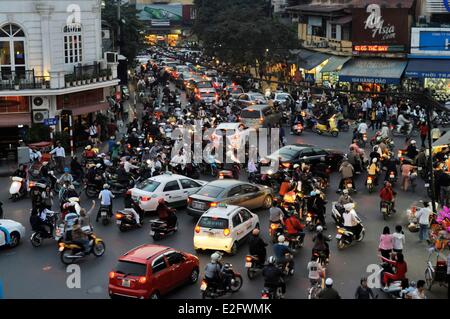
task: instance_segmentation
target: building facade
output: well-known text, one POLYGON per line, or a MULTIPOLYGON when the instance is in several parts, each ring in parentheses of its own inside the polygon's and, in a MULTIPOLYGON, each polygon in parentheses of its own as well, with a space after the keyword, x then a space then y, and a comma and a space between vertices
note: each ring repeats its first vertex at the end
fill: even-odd
POLYGON ((116 57, 112 54, 107 62, 102 51, 101 0, 80 0, 76 1, 64 0, 1 0, 0 5, 0 128, 15 129, 30 126, 34 123, 51 125, 55 123, 54 128, 60 131, 62 114, 71 114, 79 119, 97 111, 105 110, 109 107, 106 98, 114 92, 118 83, 116 57))

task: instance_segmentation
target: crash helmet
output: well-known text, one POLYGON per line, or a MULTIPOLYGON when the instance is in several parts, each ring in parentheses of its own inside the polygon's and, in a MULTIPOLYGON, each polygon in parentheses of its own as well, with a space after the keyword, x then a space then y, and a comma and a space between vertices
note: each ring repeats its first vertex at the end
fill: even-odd
POLYGON ((165 199, 164 198, 160 198, 158 201, 159 204, 164 204, 165 203, 165 199))
POLYGON ((316 230, 319 234, 320 233, 323 231, 323 227, 320 225, 319 224, 316 228, 316 230))
POLYGON ((278 242, 280 243, 284 243, 285 241, 285 236, 284 235, 280 235, 279 237, 278 235, 278 242))
POLYGON ((216 252, 214 252, 211 256, 211 261, 212 263, 216 263, 220 261, 222 257, 220 253, 216 252))
POLYGON ((325 282, 325 285, 328 286, 332 286, 333 285, 333 281, 332 278, 327 278, 325 282))
POLYGON ((134 128, 133 127, 132 132, 137 132, 137 130, 138 129, 134 128))
POLYGON ((276 262, 276 258, 274 256, 270 256, 268 259, 268 264, 275 264, 276 262))
POLYGON ((377 159, 378 160, 376 157, 372 159, 372 163, 377 163, 377 159))
POLYGON ((315 191, 311 191, 310 194, 311 198, 312 197, 317 195, 317 192, 315 191))
POLYGON ((109 185, 105 183, 103 186, 104 189, 109 189, 110 186, 109 185))
POLYGON ((96 168, 101 168, 102 165, 99 163, 97 163, 96 166, 96 168))
POLYGON ((91 150, 92 146, 91 145, 87 145, 85 148, 85 150, 91 150))
POLYGON ((343 192, 344 195, 348 195, 349 193, 348 189, 344 189, 343 192))
POLYGON ((64 167, 64 173, 69 173, 69 168, 68 167, 64 167))
POLYGON ((69 185, 68 189, 73 190, 75 190, 75 186, 72 184, 70 185, 69 185))

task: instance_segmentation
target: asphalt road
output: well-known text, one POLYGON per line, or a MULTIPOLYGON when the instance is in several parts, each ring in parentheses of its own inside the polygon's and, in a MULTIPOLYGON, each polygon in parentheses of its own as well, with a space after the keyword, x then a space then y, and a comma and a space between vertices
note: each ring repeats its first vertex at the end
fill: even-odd
MULTIPOLYGON (((100 258, 89 256, 79 263, 81 270, 81 288, 67 288, 66 281, 69 275, 65 266, 61 263, 55 242, 48 240, 39 248, 33 248, 29 241, 31 233, 29 222, 30 199, 26 199, 13 203, 8 200, 9 178, 0 178, 0 199, 4 204, 5 218, 21 222, 27 229, 27 235, 19 246, 13 249, 0 249, 0 279, 4 285, 4 298, 41 298, 45 299, 68 298, 108 298, 108 274, 112 269, 120 255, 137 246, 154 242, 149 233, 148 217, 143 228, 121 233, 114 223, 105 226, 94 224, 96 234, 106 242, 106 254, 100 258)), ((376 193, 369 195, 364 188, 365 175, 361 175, 356 183, 359 192, 353 196, 357 203, 357 210, 366 228, 366 236, 364 241, 341 251, 337 250, 335 240, 330 244, 331 252, 330 262, 326 274, 334 279, 334 286, 344 298, 352 298, 361 277, 370 275, 366 271, 367 265, 380 263, 377 257, 378 240, 384 226, 388 225, 392 232, 396 224, 407 226, 405 210, 412 202, 426 197, 421 180, 415 193, 401 191, 397 185, 397 213, 385 222, 379 212, 379 198, 376 193)), ((296 273, 288 282, 286 298, 306 298, 309 285, 306 267, 311 254, 312 242, 312 235, 307 233, 304 247, 295 255, 296 273)), ((427 245, 418 242, 418 235, 405 229, 407 243, 404 252, 408 267, 408 278, 416 281, 423 278, 428 256, 427 245)), ((244 274, 244 283, 242 288, 237 294, 223 298, 259 298, 263 283, 261 276, 251 281, 246 277, 244 263, 248 248, 243 245, 234 257, 225 255, 224 260, 232 263, 237 271, 244 274)), ((194 220, 180 209, 178 215, 180 228, 178 232, 157 243, 195 254, 192 243, 194 220)), ((306 132, 301 136, 288 136, 288 143, 310 143, 326 148, 346 150, 351 140, 351 133, 341 133, 338 138, 327 136, 319 136, 311 132, 306 132)), ((335 173, 331 179, 331 185, 327 193, 328 201, 327 209, 328 233, 334 238, 335 230, 330 216, 331 204, 338 196, 335 191, 340 177, 335 173)), ((199 284, 183 287, 171 293, 167 298, 176 298, 185 299, 200 298, 199 284)), ((259 215, 262 231, 262 235, 268 242, 268 211, 261 210, 255 212, 259 215)), ((435 285, 432 291, 427 293, 429 298, 446 298, 446 289, 435 285)), ((199 255, 202 270, 208 261, 210 253, 199 255)), ((83 207, 90 208, 90 202, 83 193, 81 198, 83 207)), ((123 208, 123 199, 115 199, 114 209, 123 208)), ((396 145, 403 146, 403 139, 396 139, 396 145)), ((386 297, 379 291, 379 298, 386 297)))

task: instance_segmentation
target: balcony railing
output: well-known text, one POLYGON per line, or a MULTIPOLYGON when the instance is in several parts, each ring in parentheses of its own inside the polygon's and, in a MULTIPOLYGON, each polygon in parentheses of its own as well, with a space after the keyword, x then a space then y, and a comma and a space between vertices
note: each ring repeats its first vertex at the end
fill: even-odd
POLYGON ((66 87, 77 86, 109 80, 112 80, 112 70, 108 68, 106 69, 101 69, 100 63, 95 63, 88 65, 78 65, 74 67, 74 74, 65 74, 65 83, 66 87))
POLYGON ((352 42, 345 40, 340 40, 332 39, 324 37, 308 35, 301 38, 304 47, 308 48, 312 48, 316 49, 320 51, 331 51, 329 50, 345 53, 352 53, 352 42))
POLYGON ((0 72, 0 90, 13 90, 36 89, 45 89, 49 87, 50 80, 50 76, 36 76, 34 70, 27 70, 23 71, 18 71, 0 72))

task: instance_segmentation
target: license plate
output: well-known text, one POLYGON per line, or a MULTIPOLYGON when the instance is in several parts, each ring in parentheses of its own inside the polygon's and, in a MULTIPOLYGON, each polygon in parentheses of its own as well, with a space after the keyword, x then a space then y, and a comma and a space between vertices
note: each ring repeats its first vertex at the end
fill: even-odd
POLYGON ((251 262, 246 262, 245 265, 246 268, 251 268, 252 264, 251 262))
POLYGON ((311 217, 307 217, 306 220, 307 222, 311 222, 312 218, 311 220, 311 217))
POLYGON ((368 179, 370 180, 367 180, 367 184, 372 184, 372 180, 368 179))
POLYGON ((101 217, 106 217, 107 215, 107 213, 105 212, 101 212, 101 217))
POLYGON ((206 283, 202 283, 200 289, 201 291, 205 291, 207 287, 207 284, 206 283))
POLYGON ((125 287, 130 287, 130 280, 124 279, 122 281, 122 286, 125 287))
POLYGON ((152 229, 149 233, 150 236, 153 236, 155 233, 152 229))
POLYGON ((422 171, 422 167, 418 167, 418 171, 422 171))
POLYGON ((341 234, 337 234, 336 237, 336 239, 341 239, 342 237, 342 235, 341 234))
POLYGON ((198 202, 193 202, 192 205, 193 208, 199 209, 203 209, 203 204, 198 202))
POLYGON ((425 187, 429 187, 430 186, 428 182, 427 184, 426 182, 425 187))
POLYGON ((260 298, 262 299, 269 299, 268 295, 265 295, 260 298))
POLYGON ((117 225, 120 225, 121 223, 120 219, 119 221, 118 219, 116 222, 117 225))

